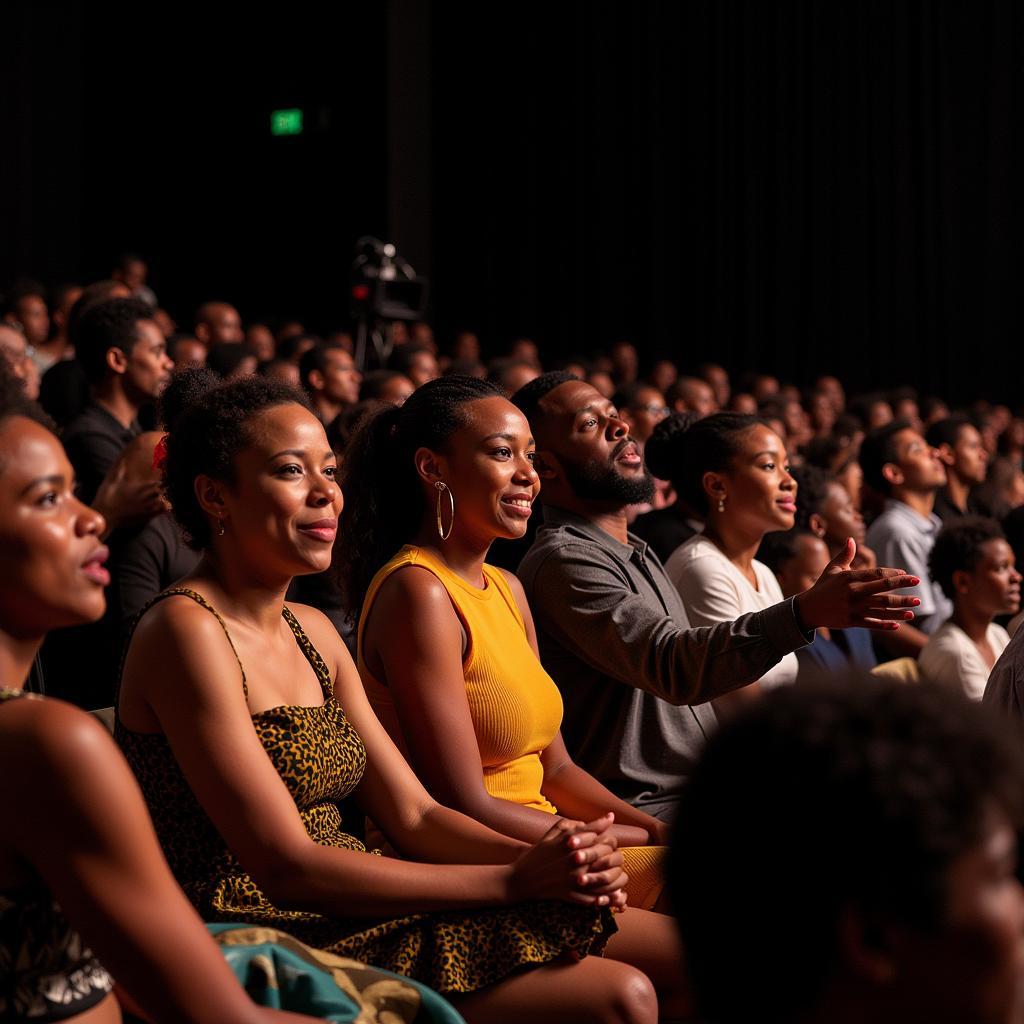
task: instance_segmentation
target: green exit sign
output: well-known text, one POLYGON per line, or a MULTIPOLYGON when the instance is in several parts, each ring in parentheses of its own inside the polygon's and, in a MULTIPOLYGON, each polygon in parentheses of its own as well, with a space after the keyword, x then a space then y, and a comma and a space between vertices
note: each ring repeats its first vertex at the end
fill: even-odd
POLYGON ((271 134, 275 136, 298 135, 303 132, 303 111, 298 108, 275 110, 271 112, 271 134))

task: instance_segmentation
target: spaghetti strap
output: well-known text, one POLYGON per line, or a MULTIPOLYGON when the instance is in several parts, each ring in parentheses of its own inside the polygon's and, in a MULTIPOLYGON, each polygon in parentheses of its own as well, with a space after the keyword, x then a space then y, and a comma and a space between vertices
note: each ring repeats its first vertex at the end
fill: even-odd
POLYGON ((283 610, 283 616, 291 629, 299 647, 313 669, 321 686, 322 692, 326 701, 332 700, 334 696, 334 690, 330 672, 322 657, 308 637, 295 615, 286 605, 283 610))
POLYGON ((241 672, 242 684, 244 694, 248 699, 248 689, 245 671, 233 642, 226 624, 220 614, 201 594, 187 587, 172 587, 158 594, 145 604, 136 616, 132 623, 125 644, 121 667, 118 678, 118 688, 120 688, 120 680, 123 675, 124 661, 133 634, 141 618, 155 605, 168 597, 181 595, 189 598, 207 610, 216 618, 223 630, 241 672))

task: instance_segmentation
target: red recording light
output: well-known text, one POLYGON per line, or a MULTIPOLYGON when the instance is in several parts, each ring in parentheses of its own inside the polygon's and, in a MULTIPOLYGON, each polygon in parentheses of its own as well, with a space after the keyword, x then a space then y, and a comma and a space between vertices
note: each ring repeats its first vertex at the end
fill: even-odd
POLYGON ((358 284, 353 286, 352 293, 353 298, 359 301, 365 301, 369 296, 369 289, 367 285, 363 284, 358 284))

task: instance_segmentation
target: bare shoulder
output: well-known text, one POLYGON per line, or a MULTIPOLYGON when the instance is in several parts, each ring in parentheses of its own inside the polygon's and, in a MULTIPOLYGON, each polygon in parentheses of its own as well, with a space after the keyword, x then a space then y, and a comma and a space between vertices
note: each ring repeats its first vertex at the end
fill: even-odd
POLYGON ((225 630, 217 616, 210 609, 184 594, 172 594, 152 606, 137 623, 131 642, 132 646, 159 643, 171 638, 178 641, 189 635, 204 640, 218 634, 226 639, 225 630))
POLYGON ((150 696, 167 687, 174 688, 176 701, 187 691, 194 695, 209 689, 210 680, 221 680, 235 688, 242 671, 225 627, 210 609, 183 595, 171 595, 152 607, 137 624, 126 655, 122 684, 127 691, 142 691, 150 696))
POLYGON ((0 715, 0 792, 18 800, 61 799, 88 780, 94 780, 123 766, 121 754, 106 728, 87 712, 61 700, 26 697, 3 705, 0 715))
POLYGON ((316 649, 326 661, 330 662, 332 657, 340 651, 348 652, 335 626, 323 612, 312 606, 288 601, 287 607, 299 624, 303 631, 316 649))

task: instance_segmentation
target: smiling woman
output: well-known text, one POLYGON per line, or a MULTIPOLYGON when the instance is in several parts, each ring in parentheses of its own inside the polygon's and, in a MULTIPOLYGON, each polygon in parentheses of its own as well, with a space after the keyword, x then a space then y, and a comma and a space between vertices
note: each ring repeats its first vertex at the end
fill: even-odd
MULTIPOLYGON (((766 533, 791 529, 795 522, 797 485, 790 473, 784 442, 759 418, 732 413, 719 413, 693 423, 686 422, 679 431, 663 442, 672 452, 658 454, 676 461, 678 469, 674 476, 685 500, 705 517, 705 531, 687 541, 668 558, 665 569, 681 594, 692 626, 704 626, 737 618, 741 614, 771 607, 784 599, 773 572, 754 557, 766 533)), ((790 653, 756 682, 715 701, 716 711, 725 711, 755 695, 759 689, 795 682, 798 667, 796 655, 790 653)))
MULTIPOLYGON (((562 700, 557 687, 540 663, 533 620, 521 585, 514 576, 485 563, 493 540, 522 538, 541 484, 534 466, 534 442, 525 416, 493 387, 470 378, 446 377, 423 386, 399 409, 386 410, 367 424, 348 452, 345 487, 350 494, 341 541, 343 561, 355 582, 372 578, 362 591, 351 588, 349 606, 359 608, 358 669, 374 710, 433 796, 511 838, 534 843, 549 830, 553 815, 568 823, 613 811, 617 822, 612 830, 622 850, 631 910, 619 921, 620 933, 609 943, 608 953, 646 971, 660 994, 663 1015, 676 1016, 683 1003, 678 971, 679 951, 667 917, 648 911, 659 903, 664 827, 652 817, 626 804, 572 761, 561 737, 562 700), (394 623, 404 624, 400 642, 396 642, 394 623)), ((614 458, 630 471, 641 463, 635 443, 624 436, 614 444, 614 458)))
MULTIPOLYGON (((617 928, 609 910, 623 907, 625 878, 610 815, 591 814, 588 824, 547 819, 543 834, 527 844, 442 806, 425 791, 374 715, 350 658, 331 622, 312 608, 284 602, 292 577, 328 568, 342 499, 325 430, 299 393, 259 377, 214 386, 197 370, 180 385, 195 388, 194 400, 169 426, 165 474, 173 512, 203 557, 195 571, 142 610, 125 658, 115 734, 138 777, 172 869, 195 906, 210 920, 281 928, 310 945, 406 974, 450 995, 470 1019, 597 1020, 628 1004, 630 1021, 654 1021, 658 1010, 652 980, 628 963, 636 927, 617 928), (376 822, 390 846, 406 859, 376 856, 344 828, 339 805, 351 797, 376 822)), ((476 501, 458 502, 455 521, 472 534, 520 529, 535 483, 525 465, 526 437, 510 420, 491 430, 468 458, 482 466, 476 501)), ((663 967, 672 956, 672 933, 666 928, 660 951, 663 967)), ((415 621, 395 620, 403 630, 416 631, 415 621)), ((405 515, 408 505, 396 504, 387 514, 405 515)), ((391 624, 392 647, 405 641, 391 624)))
POLYGON ((104 518, 76 499, 70 462, 41 410, 17 394, 16 383, 0 371, 0 635, 0 822, 0 1019, 114 1024, 121 1019, 108 968, 117 979, 119 995, 149 1021, 199 1022, 214 1019, 245 1024, 283 1020, 312 1020, 254 1007, 174 881, 160 852, 137 785, 106 730, 87 714, 63 702, 26 693, 21 689, 44 637, 49 629, 96 621, 103 614, 106 548, 100 542, 104 518))

